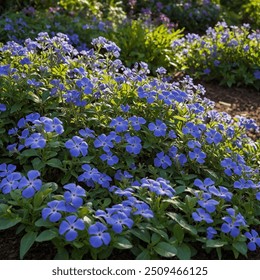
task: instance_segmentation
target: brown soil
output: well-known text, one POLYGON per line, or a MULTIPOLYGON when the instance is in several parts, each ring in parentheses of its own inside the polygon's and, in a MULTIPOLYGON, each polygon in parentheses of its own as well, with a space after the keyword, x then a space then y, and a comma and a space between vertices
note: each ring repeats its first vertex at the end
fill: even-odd
MULTIPOLYGON (((215 84, 202 83, 206 89, 206 97, 216 102, 216 110, 228 112, 231 116, 240 115, 250 118, 254 118, 259 126, 260 124, 260 93, 252 89, 242 88, 225 88, 215 84)), ((21 235, 15 235, 15 229, 8 229, 10 230, 0 231, 0 260, 15 260, 19 259, 19 250, 21 235)), ((56 253, 56 251, 50 243, 46 242, 42 243, 35 243, 25 257, 25 259, 40 260, 53 259, 56 253)), ((248 254, 248 258, 251 259, 260 260, 260 248, 258 251, 248 254)), ((196 256, 196 259, 209 259, 208 255, 203 254, 196 256)), ((120 256, 120 259, 127 259, 125 252, 124 256, 120 256)), ((217 259, 217 255, 211 254, 213 259, 217 259)), ((260 138, 260 135, 255 134, 253 138, 260 138)), ((226 259, 232 259, 232 256, 226 256, 226 259)), ((119 259, 117 255, 111 259, 119 259)))

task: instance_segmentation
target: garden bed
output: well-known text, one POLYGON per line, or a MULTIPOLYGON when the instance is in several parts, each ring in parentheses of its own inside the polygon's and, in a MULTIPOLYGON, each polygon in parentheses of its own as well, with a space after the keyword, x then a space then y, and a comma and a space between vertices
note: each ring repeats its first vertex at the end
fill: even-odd
MULTIPOLYGON (((223 87, 213 83, 203 83, 206 90, 206 97, 216 102, 216 107, 220 112, 224 111, 229 113, 232 116, 241 115, 250 118, 254 118, 259 125, 260 123, 260 95, 256 90, 248 88, 231 88, 223 87)), ((22 237, 22 234, 16 235, 16 228, 12 228, 4 231, 0 231, 0 260, 19 260, 19 253, 20 241, 22 237)), ((27 254, 26 253, 25 259, 30 260, 50 260, 54 258, 57 252, 56 248, 54 248, 51 242, 46 242, 42 243, 35 243, 27 254)), ((119 251, 111 256, 110 259, 132 259, 135 257, 129 252, 119 251)), ((247 258, 240 256, 240 259, 260 260, 260 248, 256 251, 248 254, 247 258)), ((195 259, 216 259, 219 257, 214 253, 207 256, 204 251, 196 255, 195 259)), ((222 257, 225 259, 232 259, 234 258, 232 253, 227 253, 222 257)), ((259 138, 259 134, 252 134, 252 138, 259 138)))

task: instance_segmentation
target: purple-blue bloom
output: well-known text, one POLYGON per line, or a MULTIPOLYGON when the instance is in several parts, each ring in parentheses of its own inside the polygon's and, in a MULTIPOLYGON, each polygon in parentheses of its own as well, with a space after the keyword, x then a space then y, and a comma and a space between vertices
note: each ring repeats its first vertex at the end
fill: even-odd
POLYGON ((190 159, 195 160, 199 163, 201 164, 205 162, 206 155, 200 148, 196 148, 192 151, 189 151, 189 155, 190 159))
POLYGON ((101 223, 99 222, 97 222, 89 227, 88 231, 89 235, 91 235, 89 240, 92 247, 94 248, 98 248, 102 246, 103 244, 107 245, 110 243, 111 239, 111 237, 109 233, 105 232, 107 229, 107 227, 101 223))
POLYGON ((0 112, 2 112, 6 111, 6 105, 5 104, 1 104, 0 102, 0 112))
POLYGON ((131 124, 134 130, 139 131, 141 129, 141 125, 146 123, 146 120, 144 118, 140 117, 132 116, 134 117, 130 117, 129 120, 130 122, 131 120, 131 124))
POLYGON ((145 218, 153 218, 154 216, 153 212, 150 208, 148 204, 144 203, 137 203, 133 206, 137 209, 135 210, 137 211, 133 212, 133 215, 140 215, 145 218))
POLYGON ((121 117, 118 117, 114 119, 113 118, 109 126, 111 127, 115 127, 115 131, 118 132, 123 132, 128 130, 128 121, 121 117))
POLYGON ((19 185, 19 189, 23 188, 22 195, 22 196, 26 198, 30 198, 34 196, 35 192, 40 190, 42 186, 42 182, 38 177, 41 175, 39 171, 37 170, 30 170, 27 174, 27 179, 24 175, 20 181, 19 185))
POLYGON ((107 223, 113 226, 112 227, 112 228, 115 233, 121 233, 123 231, 123 227, 124 225, 130 228, 133 226, 133 220, 129 218, 128 217, 125 213, 119 212, 115 214, 114 214, 109 218, 107 218, 107 223))
POLYGON ((100 135, 95 139, 94 143, 94 147, 96 148, 103 147, 103 149, 105 152, 109 152, 111 147, 112 149, 114 146, 112 142, 111 141, 110 137, 109 137, 104 134, 102 134, 100 135))
POLYGON ((65 185, 62 187, 68 191, 65 191, 64 193, 64 197, 65 201, 71 205, 76 208, 79 208, 83 203, 83 199, 81 198, 86 196, 86 191, 80 186, 73 183, 70 183, 65 185))
POLYGON ((166 131, 167 127, 165 123, 164 123, 160 120, 156 119, 155 123, 149 123, 148 127, 149 129, 149 130, 154 132, 154 136, 158 137, 163 136, 167 135, 166 134, 166 131))
POLYGON ((65 234, 65 239, 68 241, 72 241, 76 239, 78 235, 78 232, 75 230, 84 230, 85 226, 83 220, 78 218, 74 215, 73 215, 66 217, 66 219, 60 223, 59 232, 62 236, 63 235, 65 234))
POLYGON ((16 170, 16 166, 12 164, 8 164, 8 165, 5 163, 1 164, 0 165, 0 177, 2 177, 2 178, 7 176, 12 173, 16 170))
POLYGON ((94 130, 88 129, 90 128, 84 128, 86 129, 81 129, 79 130, 79 134, 84 138, 95 138, 94 134, 94 130))
POLYGON ((205 221, 207 223, 213 223, 213 221, 209 213, 207 213, 203 208, 199 208, 195 210, 197 211, 192 213, 192 217, 194 220, 195 221, 202 222, 200 221, 205 221))
POLYGON ((156 154, 156 158, 154 160, 154 166, 157 167, 163 167, 161 168, 165 169, 172 165, 172 162, 169 156, 164 154, 164 152, 161 152, 156 154))
POLYGON ((65 146, 66 148, 70 150, 70 152, 71 156, 75 157, 79 157, 81 155, 86 156, 88 152, 88 145, 84 140, 84 139, 78 136, 73 136, 71 140, 66 141, 65 146))
POLYGON ((14 172, 10 174, 9 174, 1 181, 0 186, 0 190, 5 194, 9 193, 13 190, 17 189, 19 186, 19 182, 22 176, 21 175, 19 172, 14 172))
POLYGON ((108 152, 107 154, 102 154, 100 157, 101 160, 103 161, 107 161, 107 164, 111 166, 118 163, 119 159, 117 156, 112 154, 112 152, 108 152))
POLYGON ((44 124, 44 128, 46 132, 51 132, 55 131, 56 133, 60 135, 61 134, 64 132, 63 125, 62 127, 62 122, 56 117, 54 117, 53 120, 48 118, 45 119, 44 124))
POLYGON ((142 148, 141 141, 141 139, 137 136, 132 136, 126 135, 126 140, 128 144, 126 147, 126 151, 131 154, 139 154, 142 148))
POLYGON ((46 140, 41 133, 33 133, 32 135, 25 140, 25 146, 28 147, 30 146, 31 149, 42 149, 44 148, 46 144, 46 140))
POLYGON ((211 129, 205 133, 207 143, 211 144, 213 143, 217 144, 221 142, 222 140, 222 135, 220 133, 213 129, 211 129))
POLYGON ((258 245, 259 248, 260 246, 260 239, 258 234, 259 233, 254 230, 251 230, 251 234, 250 232, 246 232, 245 235, 249 240, 249 244, 248 242, 247 246, 250 251, 255 251, 258 245))
POLYGON ((204 181, 204 182, 199 179, 195 179, 194 184, 196 186, 200 188, 200 190, 202 190, 206 192, 209 190, 207 189, 209 186, 213 186, 215 183, 212 179, 208 178, 207 177, 204 181))
POLYGON ((214 237, 217 233, 217 231, 212 227, 208 227, 207 230, 207 239, 213 239, 214 237))
POLYGON ((42 217, 45 221, 48 217, 51 222, 56 222, 60 220, 62 216, 62 214, 58 211, 62 211, 65 212, 66 210, 66 208, 65 201, 54 200, 47 203, 47 205, 49 207, 45 207, 42 211, 42 217))

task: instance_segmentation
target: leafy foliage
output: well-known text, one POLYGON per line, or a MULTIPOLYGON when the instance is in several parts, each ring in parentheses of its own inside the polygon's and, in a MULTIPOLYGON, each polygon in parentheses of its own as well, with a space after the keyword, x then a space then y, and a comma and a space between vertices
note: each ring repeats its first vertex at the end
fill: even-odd
MULTIPOLYGON (((204 91, 202 85, 195 85, 189 76, 178 82, 172 81, 166 74, 166 70, 162 68, 156 69, 157 77, 148 77, 149 69, 145 62, 137 63, 131 68, 124 65, 120 60, 120 47, 103 37, 92 39, 92 48, 84 51, 78 50, 69 43, 69 37, 61 32, 51 38, 46 32, 41 32, 35 40, 29 39, 20 44, 11 41, 1 46, 0 81, 1 88, 0 105, 0 131, 1 135, 0 150, 0 222, 2 230, 17 225, 17 230, 24 233, 20 248, 20 258, 24 256, 35 242, 51 241, 57 249, 56 259, 106 259, 117 250, 128 250, 137 259, 149 259, 170 258, 189 259, 196 255, 198 246, 209 253, 215 249, 220 256, 223 249, 233 252, 236 259, 240 254, 246 255, 248 250, 255 250, 260 243, 256 230, 259 223, 260 178, 259 174, 260 146, 246 135, 247 130, 260 130, 254 121, 243 117, 231 118, 227 113, 219 113, 214 110, 214 103, 203 97, 204 91)), ((156 35, 148 35, 150 41, 156 35)))

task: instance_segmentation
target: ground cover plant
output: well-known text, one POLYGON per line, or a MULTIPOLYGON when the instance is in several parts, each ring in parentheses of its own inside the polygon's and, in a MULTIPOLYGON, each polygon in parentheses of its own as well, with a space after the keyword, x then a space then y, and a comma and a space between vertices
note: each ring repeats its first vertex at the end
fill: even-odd
POLYGON ((31 38, 35 38, 39 32, 45 31, 53 36, 59 32, 67 34, 70 39, 70 43, 79 50, 87 50, 91 48, 91 40, 99 36, 103 36, 116 43, 122 51, 121 60, 126 66, 131 67, 137 62, 147 62, 152 75, 156 75, 156 68, 163 67, 173 75, 188 74, 193 77, 210 81, 218 81, 221 85, 254 87, 258 90, 260 86, 259 77, 259 31, 253 29, 247 24, 240 26, 228 25, 224 22, 220 22, 214 27, 209 27, 204 35, 198 35, 199 29, 194 33, 187 33, 187 29, 175 29, 168 24, 144 18, 140 19, 127 19, 125 13, 116 12, 116 5, 108 10, 109 5, 101 4, 100 9, 96 9, 94 3, 87 11, 87 16, 82 17, 80 12, 76 12, 77 8, 71 12, 67 11, 71 7, 64 4, 65 10, 58 7, 52 8, 46 15, 46 11, 38 11, 33 8, 26 8, 20 13, 11 13, 3 15, 0 20, 1 32, 1 41, 6 42, 11 40, 22 44, 29 33, 31 38), (70 25, 66 25, 69 20, 70 25))
POLYGON ((23 43, 9 42, 1 45, 0 76, 1 91, 0 100, 0 229, 7 229, 16 225, 17 233, 23 233, 20 246, 20 259, 24 256, 35 242, 51 241, 57 249, 56 259, 107 259, 117 250, 126 250, 135 259, 154 259, 169 258, 188 259, 196 257, 198 248, 208 254, 215 250, 220 259, 225 251, 233 252, 235 258, 256 250, 260 243, 257 231, 259 227, 260 174, 258 169, 260 160, 259 144, 247 136, 246 132, 260 129, 253 120, 242 117, 231 118, 227 113, 220 113, 214 110, 214 103, 203 96, 206 90, 200 85, 195 85, 189 75, 178 82, 171 81, 163 67, 158 68, 156 77, 149 76, 148 64, 141 62, 128 69, 120 60, 120 47, 103 37, 94 38, 91 49, 80 51, 72 46, 67 35, 60 33, 53 37, 42 31, 35 40, 28 39, 23 43))
POLYGON ((242 27, 234 26, 229 26, 224 22, 220 22, 213 28, 211 27, 207 30, 205 35, 200 36, 197 34, 188 34, 184 37, 173 42, 172 46, 175 54, 172 58, 175 64, 177 69, 181 69, 194 77, 210 80, 219 81, 221 85, 226 85, 230 87, 234 85, 239 86, 241 85, 252 86, 259 90, 260 86, 260 53, 259 48, 260 42, 259 31, 250 31, 250 25, 245 23, 242 27))

